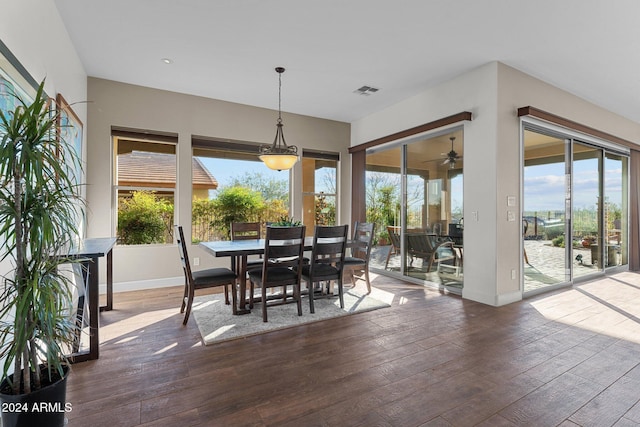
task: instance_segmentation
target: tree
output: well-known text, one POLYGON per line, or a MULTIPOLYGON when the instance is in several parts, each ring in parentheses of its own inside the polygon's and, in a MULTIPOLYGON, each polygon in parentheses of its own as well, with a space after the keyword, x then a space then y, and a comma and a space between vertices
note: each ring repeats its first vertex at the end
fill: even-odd
POLYGON ((286 204, 288 204, 289 197, 288 186, 288 180, 279 180, 271 177, 271 178, 260 172, 245 172, 242 176, 232 178, 230 182, 230 187, 246 187, 261 194, 262 198, 266 201, 277 200, 281 200, 286 204))
POLYGON ((400 198, 400 177, 396 174, 376 172, 368 172, 366 176, 366 193, 367 201, 366 218, 368 222, 375 222, 376 236, 375 241, 377 242, 380 237, 386 237, 388 225, 396 225, 400 222, 397 214, 400 210, 399 202, 400 198))
POLYGON ((229 237, 230 229, 231 222, 247 222, 255 214, 261 212, 264 207, 264 203, 260 193, 244 186, 235 186, 225 188, 219 192, 216 198, 213 202, 216 215, 211 222, 211 226, 223 230, 225 235, 229 237))

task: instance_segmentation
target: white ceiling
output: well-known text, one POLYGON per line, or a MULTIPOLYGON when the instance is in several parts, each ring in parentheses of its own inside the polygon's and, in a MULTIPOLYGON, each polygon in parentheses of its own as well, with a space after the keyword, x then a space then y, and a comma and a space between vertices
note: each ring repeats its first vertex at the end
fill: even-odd
POLYGON ((498 60, 640 123, 640 1, 634 0, 204 0, 54 0, 89 76, 263 107, 278 109, 278 79, 275 66, 287 68, 282 77, 282 111, 351 122, 485 63, 498 60), (352 93, 363 84, 381 89, 368 97, 352 93), (160 59, 169 58, 174 62, 167 66, 160 59))

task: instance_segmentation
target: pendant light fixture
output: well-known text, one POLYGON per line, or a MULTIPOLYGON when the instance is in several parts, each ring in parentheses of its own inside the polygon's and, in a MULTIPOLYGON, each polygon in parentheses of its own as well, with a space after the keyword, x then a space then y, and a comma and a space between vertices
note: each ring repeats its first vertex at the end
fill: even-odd
POLYGON ((279 97, 278 114, 276 134, 272 145, 264 145, 259 148, 260 155, 259 156, 260 160, 264 162, 267 167, 273 170, 278 170, 278 171, 291 169, 298 160, 297 146, 287 146, 283 133, 283 127, 281 115, 281 78, 282 74, 286 69, 282 67, 278 67, 274 69, 278 73, 279 83, 279 97))

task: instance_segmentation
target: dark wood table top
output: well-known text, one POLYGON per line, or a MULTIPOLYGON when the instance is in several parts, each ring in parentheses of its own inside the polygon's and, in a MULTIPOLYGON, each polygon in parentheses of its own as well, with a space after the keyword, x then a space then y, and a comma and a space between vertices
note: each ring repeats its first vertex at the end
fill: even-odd
MULTIPOLYGON (((253 255, 264 254, 265 239, 256 239, 254 240, 219 241, 212 241, 200 242, 199 245, 201 246, 211 254, 217 257, 236 256, 253 255)), ((313 241, 313 237, 305 237, 305 249, 310 250, 312 247, 313 241)))

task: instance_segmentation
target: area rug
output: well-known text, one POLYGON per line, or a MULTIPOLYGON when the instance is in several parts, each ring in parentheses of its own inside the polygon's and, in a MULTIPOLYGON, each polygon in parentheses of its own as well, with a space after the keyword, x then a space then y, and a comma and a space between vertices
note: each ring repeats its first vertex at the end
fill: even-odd
POLYGON ((344 294, 344 309, 340 309, 339 297, 314 299, 315 313, 310 314, 308 298, 304 296, 302 302, 303 316, 297 316, 297 308, 295 303, 268 307, 268 323, 263 323, 262 318, 262 307, 257 303, 250 314, 233 316, 231 312, 231 307, 224 304, 224 298, 222 294, 215 294, 198 296, 193 300, 192 313, 200 332, 205 346, 225 341, 292 327, 337 317, 388 307, 391 305, 374 298, 369 295, 362 295, 349 288, 344 294))

